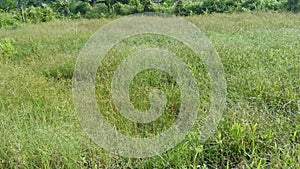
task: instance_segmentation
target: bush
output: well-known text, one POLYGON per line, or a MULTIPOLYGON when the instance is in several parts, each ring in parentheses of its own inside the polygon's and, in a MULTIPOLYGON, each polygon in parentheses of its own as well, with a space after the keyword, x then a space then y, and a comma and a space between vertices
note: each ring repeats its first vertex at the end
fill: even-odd
POLYGON ((177 15, 181 15, 185 12, 183 12, 184 8, 183 9, 183 4, 182 0, 179 0, 175 5, 174 9, 174 13, 177 15))
POLYGON ((85 15, 88 11, 92 10, 92 8, 90 4, 86 2, 79 1, 73 4, 74 5, 70 11, 71 13, 75 14, 80 13, 81 15, 85 15))
POLYGON ((226 0, 228 1, 220 0, 204 0, 201 7, 199 12, 202 13, 202 12, 211 13, 213 12, 220 13, 233 11, 234 8, 235 10, 235 6, 240 2, 233 0, 226 0))
POLYGON ((150 9, 150 5, 151 7, 152 0, 141 0, 140 2, 143 7, 143 11, 147 12, 151 12, 150 9))
POLYGON ((288 0, 285 6, 288 11, 296 12, 300 12, 300 0, 288 0))
POLYGON ((0 61, 7 61, 7 60, 12 58, 16 52, 15 49, 14 44, 15 46, 16 41, 14 39, 10 38, 5 38, 1 40, 0 41, 0 61))
POLYGON ((202 2, 192 2, 194 3, 189 3, 184 6, 186 16, 187 15, 191 15, 204 13, 203 12, 202 2))
POLYGON ((70 7, 70 3, 68 1, 64 0, 58 0, 60 1, 56 1, 51 4, 51 8, 62 17, 66 17, 71 16, 71 13, 69 7, 70 7))
POLYGON ((300 0, 188 0, 113 0, 93 0, 95 1, 81 0, 72 1, 66 0, 53 0, 55 1, 47 0, 42 2, 34 0, 32 1, 20 1, 24 4, 18 4, 18 8, 16 8, 16 4, 14 0, 0 0, 0 10, 2 7, 2 12, 0 11, 0 27, 10 25, 14 25, 19 22, 25 20, 32 23, 45 22, 53 19, 57 17, 67 17, 78 18, 82 17, 91 18, 98 18, 110 16, 118 14, 119 15, 127 15, 140 12, 153 12, 166 13, 180 15, 190 15, 206 13, 230 13, 234 12, 258 10, 269 11, 279 11, 286 10, 296 12, 300 12, 300 0), (24 7, 25 13, 25 18, 22 18, 20 11, 20 5, 24 7), (51 3, 51 8, 46 5, 51 3), (31 4, 36 5, 34 6, 27 7, 31 4))
POLYGON ((55 18, 56 18, 57 14, 53 11, 53 9, 47 6, 48 7, 43 8, 39 7, 35 7, 31 6, 32 7, 27 8, 25 12, 26 22, 34 23, 45 22, 52 20, 55 18))
POLYGON ((143 12, 144 11, 144 7, 139 0, 130 0, 130 5, 135 7, 135 11, 138 12, 143 12))
POLYGON ((1 12, 0 10, 0 29, 1 27, 12 26, 16 26, 20 23, 15 16, 11 13, 1 12))
POLYGON ((133 6, 125 4, 122 4, 118 2, 116 3, 115 3, 112 7, 115 13, 121 15, 127 15, 132 14, 136 12, 136 8, 133 6))
POLYGON ((160 4, 154 3, 153 3, 149 6, 149 10, 152 12, 167 13, 169 14, 174 13, 174 6, 165 6, 160 4))
POLYGON ((85 17, 90 18, 99 18, 107 16, 109 9, 108 11, 108 6, 103 3, 99 3, 101 4, 95 4, 97 5, 93 6, 91 10, 87 11, 86 15, 85 16, 85 17))
POLYGON ((263 1, 264 3, 263 8, 266 10, 272 10, 274 11, 283 10, 285 5, 287 2, 288 1, 282 0, 265 0, 263 1))
POLYGON ((14 8, 15 8, 16 4, 16 1, 10 0, 1 0, 0 3, 0 9, 7 11, 9 11, 14 8))
POLYGON ((285 0, 214 0, 192 1, 182 1, 180 0, 176 3, 174 13, 180 15, 189 15, 205 13, 212 13, 214 12, 219 13, 223 13, 227 12, 231 13, 237 11, 242 11, 263 10, 267 11, 269 10, 276 11, 284 9, 284 7, 287 1, 285 0))

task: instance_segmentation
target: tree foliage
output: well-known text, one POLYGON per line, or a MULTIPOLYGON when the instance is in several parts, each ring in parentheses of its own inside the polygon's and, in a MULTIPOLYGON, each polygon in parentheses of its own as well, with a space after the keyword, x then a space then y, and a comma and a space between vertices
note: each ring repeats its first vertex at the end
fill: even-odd
POLYGON ((93 18, 107 17, 117 15, 125 15, 142 12, 156 12, 180 15, 191 15, 207 13, 221 13, 225 12, 228 13, 258 10, 267 11, 285 11, 300 12, 300 0, 0 0, 0 18, 1 22, 0 27, 17 21, 22 22, 45 22, 57 18, 63 17, 78 18, 78 17, 93 18))

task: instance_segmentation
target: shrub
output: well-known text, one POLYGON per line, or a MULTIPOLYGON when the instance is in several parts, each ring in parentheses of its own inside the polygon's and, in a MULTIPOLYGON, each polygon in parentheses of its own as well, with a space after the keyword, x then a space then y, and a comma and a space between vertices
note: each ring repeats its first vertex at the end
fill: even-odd
POLYGON ((16 26, 20 23, 19 22, 15 16, 11 13, 1 12, 0 10, 0 29, 1 27, 12 26, 16 26))
POLYGON ((5 38, 1 40, 0 41, 0 61, 7 61, 7 60, 12 58, 16 52, 15 49, 14 44, 15 46, 16 41, 14 39, 10 38, 5 38))
POLYGON ((52 1, 50 0, 42 1, 46 3, 41 3, 41 1, 32 0, 28 1, 20 1, 24 3, 16 4, 14 0, 1 0, 0 5, 0 10, 2 7, 2 12, 0 11, 0 27, 17 23, 17 20, 21 21, 27 19, 27 22, 37 23, 38 22, 45 22, 57 17, 68 17, 77 18, 81 17, 92 18, 97 18, 111 16, 118 14, 119 15, 127 15, 140 12, 152 12, 167 13, 179 15, 190 15, 215 12, 218 13, 230 13, 238 11, 243 11, 262 10, 267 11, 269 10, 274 11, 285 10, 299 12, 300 10, 300 0, 188 0, 190 1, 184 0, 104 0, 56 0, 52 1), (19 9, 25 9, 25 18, 21 17, 19 9), (51 3, 51 8, 46 5, 51 3), (2 14, 5 12, 9 12, 9 14, 2 14), (34 6, 27 7, 31 4, 34 6), (19 8, 15 8, 17 4, 19 8), (20 8, 22 6, 25 8, 20 8))
POLYGON ((284 7, 286 3, 286 1, 284 0, 267 0, 263 1, 264 3, 263 8, 266 10, 274 10, 272 11, 282 10, 284 7))
POLYGON ((103 3, 99 3, 101 4, 95 4, 97 5, 93 6, 91 10, 87 11, 86 15, 85 16, 85 17, 90 18, 99 18, 107 16, 109 9, 108 11, 108 6, 103 3))
POLYGON ((90 4, 88 3, 79 1, 79 2, 76 3, 74 11, 71 12, 74 14, 80 13, 81 15, 85 15, 88 11, 92 10, 92 8, 90 4))
POLYGON ((56 18, 57 14, 53 11, 53 9, 47 6, 48 7, 43 8, 39 7, 35 7, 31 6, 32 7, 27 8, 25 12, 26 20, 26 22, 34 23, 45 22, 52 20, 55 18, 56 18))
POLYGON ((300 1, 298 0, 289 0, 287 1, 285 6, 288 11, 299 12, 300 12, 300 1))
POLYGON ((54 19, 57 18, 58 15, 51 7, 47 6, 44 8, 40 8, 40 10, 42 14, 42 16, 40 21, 42 22, 46 22, 54 19))
POLYGON ((174 13, 174 6, 170 6, 170 7, 155 3, 153 3, 149 6, 149 10, 153 12, 166 13, 167 13, 169 14, 174 13))
POLYGON ((237 2, 233 0, 226 0, 228 1, 220 0, 204 0, 202 4, 202 7, 200 7, 201 11, 199 12, 204 12, 204 11, 208 13, 217 12, 215 13, 220 13, 232 11, 232 9, 236 4, 237 2))
POLYGON ((202 2, 192 2, 194 3, 189 3, 184 6, 186 15, 200 14, 203 13, 202 2))
POLYGON ((68 1, 64 0, 58 0, 60 1, 56 1, 51 4, 51 8, 57 13, 60 15, 58 16, 66 17, 71 16, 71 13, 69 7, 70 7, 70 3, 68 1))
POLYGON ((135 7, 135 11, 138 12, 143 12, 144 11, 144 7, 139 0, 130 0, 130 5, 135 7))
POLYGON ((175 5, 174 9, 174 13, 177 15, 187 15, 187 12, 185 8, 184 9, 184 5, 182 0, 179 0, 175 5))
POLYGON ((122 4, 118 2, 116 3, 115 3, 112 7, 115 13, 118 14, 123 15, 127 15, 132 14, 136 12, 136 8, 133 6, 125 4, 122 4))
POLYGON ((10 0, 1 0, 0 3, 0 9, 2 9, 6 11, 8 11, 14 8, 15 8, 16 4, 16 1, 10 0))

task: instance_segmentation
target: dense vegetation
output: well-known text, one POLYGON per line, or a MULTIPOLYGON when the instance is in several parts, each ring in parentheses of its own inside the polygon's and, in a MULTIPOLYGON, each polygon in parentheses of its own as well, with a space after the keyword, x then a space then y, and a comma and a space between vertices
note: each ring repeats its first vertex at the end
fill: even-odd
POLYGON ((179 15, 191 15, 216 12, 217 13, 227 13, 258 10, 263 11, 287 11, 300 12, 300 0, 0 0, 0 27, 11 25, 15 26, 23 22, 35 23, 40 22, 45 22, 57 18, 67 17, 70 18, 78 18, 82 17, 87 18, 93 18, 110 17, 116 15, 125 15, 143 12, 157 12, 174 14, 179 15))
MULTIPOLYGON (((213 43, 223 62, 228 89, 227 102, 227 107, 219 124, 215 134, 203 143, 198 142, 198 130, 200 126, 196 124, 188 136, 178 145, 169 151, 153 158, 137 159, 121 157, 109 154, 92 142, 82 130, 77 118, 72 99, 72 86, 71 81, 76 57, 90 36, 99 28, 113 20, 108 18, 96 19, 58 20, 45 23, 33 24, 26 24, 15 29, 0 29, 0 155, 0 168, 188 168, 300 168, 300 59, 300 14, 288 13, 256 13, 222 14, 216 14, 185 17, 202 30, 213 43)), ((108 53, 107 58, 97 73, 97 81, 96 92, 99 103, 99 109, 115 113, 105 115, 120 131, 133 136, 156 134, 170 125, 174 119, 172 113, 178 108, 176 103, 167 107, 170 116, 164 117, 154 125, 143 126, 131 123, 112 110, 110 103, 109 90, 111 74, 119 63, 120 59, 126 57, 132 50, 148 47, 164 47, 175 53, 189 65, 198 82, 201 95, 201 109, 199 114, 207 113, 207 109, 209 105, 209 93, 207 88, 209 81, 201 63, 193 53, 182 44, 168 38, 159 36, 150 36, 146 34, 130 38, 120 43, 108 53)), ((172 85, 172 78, 150 71, 139 74, 133 82, 131 95, 133 104, 142 109, 146 109, 149 103, 147 98, 149 86, 160 87, 170 94, 171 100, 178 98, 176 86, 172 85)), ((55 13, 50 7, 30 7, 25 10, 48 10, 55 13)), ((13 14, 15 9, 6 9, 13 14)))

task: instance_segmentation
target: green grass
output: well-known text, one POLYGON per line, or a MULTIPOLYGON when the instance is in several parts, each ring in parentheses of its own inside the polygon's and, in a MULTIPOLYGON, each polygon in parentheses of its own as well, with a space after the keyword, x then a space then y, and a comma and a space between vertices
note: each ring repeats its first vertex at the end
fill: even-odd
MULTIPOLYGON (((176 147, 156 157, 141 159, 127 158, 109 154, 90 140, 82 130, 73 106, 71 78, 77 56, 87 40, 100 27, 111 21, 107 19, 93 20, 60 20, 42 24, 24 25, 14 30, 0 29, 0 94, 0 168, 148 168, 300 168, 300 25, 299 14, 281 13, 243 13, 241 14, 218 14, 195 16, 186 18, 199 27, 213 43, 221 58, 224 67, 227 84, 227 106, 215 134, 204 143, 199 143, 197 130, 201 128, 200 124, 195 125, 188 136, 176 147)), ((199 115, 199 120, 208 113, 209 103, 209 80, 201 62, 189 49, 177 41, 161 36, 144 35, 130 38, 122 42, 110 51, 97 72, 96 95, 99 107, 102 112, 113 112, 104 116, 123 133, 137 137, 151 136, 164 131, 173 123, 180 104, 178 86, 171 76, 159 71, 152 70, 140 72, 132 83, 130 96, 135 107, 145 111, 149 106, 148 94, 151 88, 160 88, 168 94, 168 101, 165 114, 156 121, 148 124, 140 124, 131 122, 122 117, 111 105, 110 84, 113 73, 122 59, 137 50, 149 47, 161 47, 172 51, 189 66, 199 85, 201 104, 199 115)))

